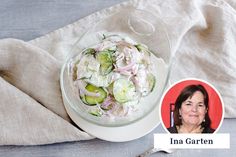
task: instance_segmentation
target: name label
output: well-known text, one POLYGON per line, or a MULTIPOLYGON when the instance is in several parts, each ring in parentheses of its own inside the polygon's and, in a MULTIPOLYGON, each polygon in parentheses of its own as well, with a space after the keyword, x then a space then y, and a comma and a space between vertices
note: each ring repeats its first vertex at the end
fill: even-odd
POLYGON ((228 134, 154 134, 154 147, 157 148, 168 148, 173 149, 177 148, 179 149, 183 148, 185 149, 187 148, 192 149, 196 148, 197 150, 198 148, 205 149, 213 149, 217 148, 222 149, 229 149, 230 147, 230 135, 228 134))

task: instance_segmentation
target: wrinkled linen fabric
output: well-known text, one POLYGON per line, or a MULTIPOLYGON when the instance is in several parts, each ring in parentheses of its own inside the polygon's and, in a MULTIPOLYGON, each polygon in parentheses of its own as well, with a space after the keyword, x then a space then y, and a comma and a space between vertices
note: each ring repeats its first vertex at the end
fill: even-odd
POLYGON ((0 145, 30 145, 45 144, 70 141, 88 140, 94 138, 90 135, 82 131, 72 124, 65 110, 62 100, 59 81, 60 70, 70 51, 75 43, 88 29, 101 20, 116 12, 122 12, 123 9, 135 8, 149 11, 161 18, 166 27, 170 43, 173 58, 170 76, 170 81, 173 82, 185 78, 192 77, 206 80, 215 86, 222 96, 224 102, 225 112, 225 118, 236 118, 236 105, 234 104, 236 96, 236 3, 232 0, 181 0, 177 1, 173 0, 133 0, 111 7, 95 13, 76 22, 36 39, 27 42, 14 39, 0 39, 0 145))

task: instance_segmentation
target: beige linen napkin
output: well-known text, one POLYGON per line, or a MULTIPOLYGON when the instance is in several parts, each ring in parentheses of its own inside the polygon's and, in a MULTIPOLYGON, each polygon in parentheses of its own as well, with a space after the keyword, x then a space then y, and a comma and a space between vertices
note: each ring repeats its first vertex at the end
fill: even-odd
POLYGON ((236 105, 234 105, 236 97, 236 13, 236 3, 232 0, 182 0, 178 1, 172 0, 133 0, 98 12, 65 27, 44 36, 28 42, 12 39, 6 39, 0 40, 0 145, 12 144, 15 145, 28 145, 54 143, 56 142, 84 140, 93 138, 93 137, 73 126, 70 121, 65 111, 62 101, 59 83, 59 73, 61 67, 73 45, 90 26, 113 13, 129 8, 137 8, 149 11, 161 18, 166 25, 166 29, 172 46, 172 52, 175 56, 173 62, 170 79, 173 81, 188 77, 194 77, 204 79, 214 85, 222 95, 225 105, 225 117, 231 118, 236 117, 236 105))

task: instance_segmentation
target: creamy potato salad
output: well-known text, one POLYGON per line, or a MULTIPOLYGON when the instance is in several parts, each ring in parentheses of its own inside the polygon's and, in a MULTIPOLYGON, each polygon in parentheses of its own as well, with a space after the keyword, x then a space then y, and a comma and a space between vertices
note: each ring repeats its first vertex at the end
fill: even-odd
POLYGON ((143 44, 134 41, 128 37, 117 34, 113 35, 104 35, 100 43, 84 50, 82 53, 77 56, 71 61, 69 66, 71 79, 73 83, 73 87, 80 100, 88 107, 88 112, 95 116, 121 117, 129 115, 138 110, 138 105, 141 99, 149 94, 154 88, 156 80, 154 75, 152 73, 152 64, 150 58, 151 54, 147 46, 143 44))

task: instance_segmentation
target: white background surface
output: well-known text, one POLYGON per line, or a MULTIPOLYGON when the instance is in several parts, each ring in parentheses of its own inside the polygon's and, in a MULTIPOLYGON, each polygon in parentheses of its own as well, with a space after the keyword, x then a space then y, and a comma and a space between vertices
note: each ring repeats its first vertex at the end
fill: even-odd
MULTIPOLYGON (((125 1, 123 0, 69 0, 71 1, 63 0, 34 0, 36 1, 28 0, 2 0, 0 4, 0 39, 9 37, 21 39, 27 41, 46 34, 56 29, 60 28, 94 12, 107 7, 125 1)), ((17 156, 21 157, 25 156, 29 157, 34 156, 40 157, 44 156, 57 157, 67 156, 74 157, 72 156, 107 157, 113 156, 114 157, 131 157, 141 153, 153 145, 153 133, 165 132, 160 124, 154 131, 139 139, 133 141, 121 143, 112 143, 96 139, 88 141, 84 141, 37 146, 0 146, 0 156, 9 157, 17 156)), ((193 157, 201 155, 201 157, 210 156, 218 157, 225 156, 229 157, 231 156, 235 156, 236 152, 236 119, 225 119, 219 131, 222 133, 230 133, 231 139, 231 149, 221 150, 179 150, 171 154, 158 153, 152 156, 170 156, 193 157)))

